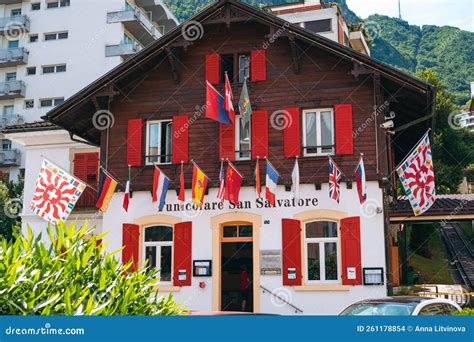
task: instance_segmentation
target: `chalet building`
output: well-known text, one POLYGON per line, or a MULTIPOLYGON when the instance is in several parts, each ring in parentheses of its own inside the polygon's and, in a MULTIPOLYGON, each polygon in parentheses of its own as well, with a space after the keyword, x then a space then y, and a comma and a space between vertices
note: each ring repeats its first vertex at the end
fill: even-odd
MULTIPOLYGON (((352 302, 366 298, 385 296, 391 285, 388 203, 393 199, 394 168, 434 122, 434 90, 432 86, 375 60, 345 45, 315 33, 300 24, 292 24, 278 17, 235 0, 221 0, 209 6, 49 112, 45 118, 50 123, 67 130, 74 142, 87 142, 92 150, 74 150, 72 170, 83 170, 82 179, 96 181, 99 164, 121 183, 107 211, 102 214, 97 232, 107 232, 107 248, 112 251, 124 247, 121 256, 123 262, 132 261, 137 268, 145 263, 160 270, 159 293, 170 294, 193 310, 224 310, 287 314, 336 314, 352 302), (225 71, 231 80, 235 109, 246 77, 253 112, 249 125, 244 125, 238 114, 234 125, 224 125, 206 118, 206 79, 223 94, 225 71), (221 204, 217 197, 221 159, 229 159, 244 177, 239 205, 221 204), (274 207, 256 197, 254 170, 259 159, 262 184, 265 179, 265 156, 280 174, 274 207), (201 209, 191 203, 192 160, 209 176, 209 189, 201 209), (159 211, 151 196, 155 163, 172 181, 163 211, 159 211), (368 201, 361 207, 352 172, 363 152, 367 177, 368 201), (329 198, 328 155, 332 157, 343 173, 339 203, 329 198), (291 173, 297 157, 300 169, 300 198, 294 200, 291 191, 291 173), (185 170, 186 198, 184 205, 176 200, 182 162, 185 170), (132 194, 128 213, 122 206, 130 166, 132 194), (97 113, 105 111, 113 123, 104 127, 97 125, 97 113)), ((80 217, 96 220, 99 215, 94 211, 80 217)), ((45 133, 39 139, 54 139, 54 133, 45 133)), ((20 127, 17 132, 27 132, 30 127, 20 127)))

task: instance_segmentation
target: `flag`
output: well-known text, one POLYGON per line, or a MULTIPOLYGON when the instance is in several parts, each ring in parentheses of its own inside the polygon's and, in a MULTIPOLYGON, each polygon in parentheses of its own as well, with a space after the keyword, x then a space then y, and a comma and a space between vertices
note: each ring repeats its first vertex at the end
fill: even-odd
POLYGON ((206 83, 206 117, 219 122, 223 124, 232 124, 231 117, 230 119, 229 113, 224 107, 224 98, 207 80, 206 83))
POLYGON ((224 201, 225 197, 225 180, 224 163, 225 162, 221 161, 221 164, 219 176, 219 186, 217 194, 217 198, 222 202, 224 201))
POLYGON ((339 203, 340 197, 340 180, 342 176, 342 172, 340 171, 335 163, 332 158, 329 157, 329 197, 339 203))
POLYGON ((165 204, 166 198, 167 193, 169 188, 170 182, 169 178, 155 165, 154 175, 153 190, 152 197, 153 195, 153 202, 159 201, 158 207, 161 212, 165 204))
POLYGON ((129 165, 128 181, 127 179, 125 190, 123 202, 123 207, 126 212, 128 212, 129 203, 130 199, 130 190, 131 174, 131 170, 129 165))
POLYGON ((239 201, 239 195, 243 178, 241 174, 239 173, 231 162, 228 162, 227 173, 226 171, 225 192, 225 196, 228 201, 233 204, 237 205, 239 201))
POLYGON ((357 166, 354 173, 355 178, 360 202, 362 205, 367 199, 367 195, 366 176, 365 169, 363 160, 363 156, 361 155, 357 166))
POLYGON ((259 164, 259 160, 257 157, 257 160, 255 170, 255 179, 256 183, 255 188, 257 198, 261 198, 261 188, 260 171, 259 164))
POLYGON ((266 171, 266 189, 265 198, 273 207, 275 204, 276 193, 278 181, 279 175, 278 173, 271 163, 267 160, 266 171))
POLYGON ((101 168, 100 170, 99 183, 98 193, 96 207, 98 209, 105 213, 107 210, 110 202, 118 184, 110 175, 106 173, 106 171, 101 168))
POLYGON ((406 193, 415 215, 416 216, 423 214, 434 204, 436 192, 435 185, 434 170, 431 150, 429 136, 427 131, 416 147, 406 158, 397 169, 398 175, 406 193))
POLYGON ((194 166, 193 170, 192 191, 192 199, 193 203, 201 207, 203 203, 205 194, 207 187, 208 182, 208 178, 200 168, 193 162, 194 166))
POLYGON ((250 118, 252 114, 252 110, 249 97, 246 78, 245 78, 239 102, 239 107, 240 115, 244 123, 250 122, 250 118))
POLYGON ((225 73, 225 98, 224 109, 228 112, 230 119, 233 125, 235 122, 235 112, 233 104, 233 95, 231 85, 227 73, 225 73))
POLYGON ((296 199, 299 199, 300 195, 300 176, 299 171, 298 158, 296 158, 294 167, 292 173, 292 183, 291 192, 293 193, 293 197, 296 199))
POLYGON ((69 215, 72 211, 77 201, 82 194, 86 187, 85 183, 71 175, 51 162, 45 159, 42 164, 37 180, 35 191, 31 203, 31 208, 35 214, 52 223, 57 223, 66 221, 69 215))
POLYGON ((184 164, 182 163, 181 162, 180 180, 180 191, 178 196, 178 200, 182 202, 185 202, 185 187, 184 168, 184 164))

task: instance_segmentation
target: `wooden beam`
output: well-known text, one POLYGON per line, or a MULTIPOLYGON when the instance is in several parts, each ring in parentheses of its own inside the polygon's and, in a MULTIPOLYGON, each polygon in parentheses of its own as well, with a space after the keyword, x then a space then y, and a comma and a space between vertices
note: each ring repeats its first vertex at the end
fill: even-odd
POLYGON ((166 54, 171 67, 172 75, 173 73, 173 78, 176 84, 179 84, 180 82, 180 76, 177 59, 175 54, 174 54, 173 50, 169 48, 165 48, 166 54))
POLYGON ((293 69, 295 74, 299 74, 301 70, 301 54, 299 50, 299 48, 295 39, 293 36, 288 36, 289 40, 291 51, 293 65, 293 69))
POLYGON ((368 75, 373 74, 376 72, 372 69, 370 69, 363 66, 356 62, 354 62, 353 65, 353 69, 351 70, 351 74, 356 78, 357 78, 361 75, 368 75))

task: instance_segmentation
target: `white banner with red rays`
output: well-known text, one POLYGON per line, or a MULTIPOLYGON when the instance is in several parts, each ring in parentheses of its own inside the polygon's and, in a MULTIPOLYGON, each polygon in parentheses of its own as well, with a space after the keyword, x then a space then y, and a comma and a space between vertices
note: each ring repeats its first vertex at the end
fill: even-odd
POLYGON ((43 160, 42 166, 38 178, 34 195, 31 204, 31 208, 35 214, 52 223, 57 223, 66 221, 68 217, 82 193, 87 186, 82 181, 74 177, 48 160, 43 160))

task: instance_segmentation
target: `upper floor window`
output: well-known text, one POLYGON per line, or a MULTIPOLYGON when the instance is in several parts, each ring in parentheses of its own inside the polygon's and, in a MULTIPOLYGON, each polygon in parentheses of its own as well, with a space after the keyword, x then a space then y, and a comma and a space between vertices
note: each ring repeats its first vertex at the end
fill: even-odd
POLYGON ((323 20, 309 21, 304 23, 304 26, 306 29, 315 33, 329 32, 332 31, 332 20, 330 19, 321 19, 323 20))
POLYGON ((228 55, 221 55, 221 81, 223 82, 225 78, 225 73, 227 73, 229 78, 230 82, 237 82, 243 83, 246 77, 248 82, 250 81, 251 73, 251 59, 250 54, 230 54, 228 55))
POLYGON ((172 264, 173 232, 173 228, 168 226, 153 226, 145 228, 145 231, 143 245, 143 260, 145 260, 148 268, 155 269, 159 272, 159 276, 160 282, 172 282, 172 264))
POLYGON ((42 108, 47 107, 51 107, 59 105, 63 103, 64 102, 64 98, 51 98, 47 99, 40 99, 40 107, 42 108))
POLYGON ((35 75, 36 75, 36 67, 28 67, 26 70, 28 76, 35 75))
POLYGON ((31 10, 34 11, 40 10, 41 6, 41 3, 37 2, 38 3, 31 3, 31 10))
POLYGON ((38 42, 38 34, 33 34, 29 35, 29 42, 32 43, 38 42))
POLYGON ((131 45, 135 43, 134 39, 132 39, 129 35, 125 34, 124 35, 123 41, 125 44, 129 44, 131 45))
POLYGON ((11 73, 6 73, 5 79, 7 82, 10 81, 16 81, 17 77, 17 73, 15 72, 9 72, 11 73))
POLYGON ((237 149, 236 152, 236 160, 251 160, 251 121, 245 122, 243 120, 240 116, 236 116, 235 122, 236 122, 235 128, 235 132, 236 144, 235 145, 237 149))
POLYGON ((155 120, 153 121, 148 121, 147 123, 146 154, 147 152, 146 161, 147 165, 158 164, 167 164, 171 163, 172 157, 172 120, 155 120))
POLYGON ((47 41, 58 40, 67 39, 68 37, 68 31, 63 31, 65 32, 46 33, 44 35, 44 40, 47 41))
POLYGON ((239 83, 243 83, 245 79, 250 80, 250 62, 251 60, 250 55, 246 54, 243 54, 239 55, 239 83))
POLYGON ((11 140, 6 139, 2 139, 2 150, 11 150, 12 146, 12 144, 11 140))
POLYGON ((311 110, 303 110, 303 148, 305 156, 313 156, 333 154, 335 153, 334 144, 334 115, 332 109, 315 109, 311 110))
POLYGON ((19 9, 12 9, 11 11, 11 15, 12 17, 19 16, 23 13, 22 12, 21 8, 19 9))
POLYGON ((339 281, 339 274, 340 264, 339 257, 340 253, 338 231, 338 223, 329 221, 313 221, 305 224, 305 234, 304 243, 306 267, 305 272, 307 282, 325 282, 334 283, 339 281))
POLYGON ((19 40, 9 40, 8 44, 8 48, 11 49, 15 49, 19 47, 19 40))
POLYGON ((58 73, 67 71, 66 70, 66 64, 61 64, 59 65, 43 66, 42 69, 43 74, 58 73))
POLYGON ((70 0, 61 0, 59 1, 48 1, 47 4, 47 9, 49 9, 61 7, 66 7, 70 6, 70 0))

